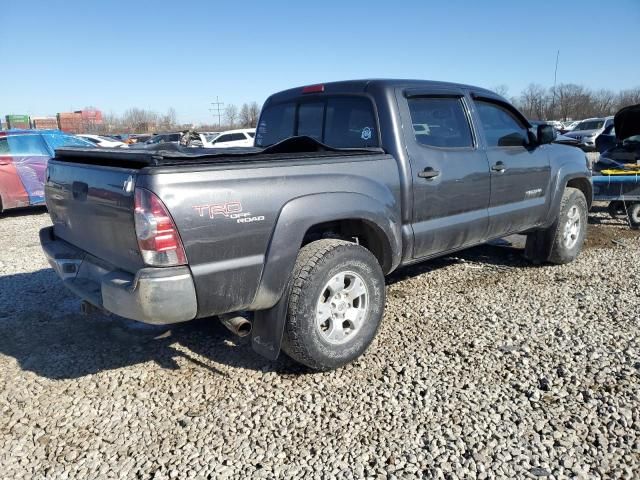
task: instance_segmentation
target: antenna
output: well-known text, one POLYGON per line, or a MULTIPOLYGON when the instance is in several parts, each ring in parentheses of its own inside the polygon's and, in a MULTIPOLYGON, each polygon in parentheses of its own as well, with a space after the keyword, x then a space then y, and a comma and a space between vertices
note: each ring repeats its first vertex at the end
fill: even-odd
POLYGON ((554 76, 553 94, 552 101, 552 106, 551 111, 555 116, 555 104, 556 90, 557 78, 557 74, 559 59, 559 50, 557 50, 557 54, 556 58, 554 76))
POLYGON ((220 102, 218 96, 216 96, 216 102, 211 102, 211 106, 213 107, 208 110, 212 112, 213 116, 217 116, 218 118, 218 127, 222 126, 221 125, 221 107, 225 104, 222 102, 220 102))

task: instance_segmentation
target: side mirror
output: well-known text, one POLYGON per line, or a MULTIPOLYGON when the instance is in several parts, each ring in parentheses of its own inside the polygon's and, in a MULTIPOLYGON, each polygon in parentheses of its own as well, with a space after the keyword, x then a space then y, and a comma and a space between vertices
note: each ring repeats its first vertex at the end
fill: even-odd
POLYGON ((556 138, 556 134, 555 129, 550 125, 546 124, 542 124, 537 126, 537 137, 539 145, 545 144, 549 144, 553 142, 556 138))

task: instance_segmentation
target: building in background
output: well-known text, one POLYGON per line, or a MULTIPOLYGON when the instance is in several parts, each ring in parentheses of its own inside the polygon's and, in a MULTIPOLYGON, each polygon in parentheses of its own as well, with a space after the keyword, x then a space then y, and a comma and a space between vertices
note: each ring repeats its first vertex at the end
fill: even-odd
POLYGON ((57 117, 45 116, 31 116, 31 124, 33 129, 42 130, 57 130, 59 129, 57 117))
POLYGON ((61 112, 57 114, 58 125, 60 130, 67 133, 72 133, 74 134, 83 132, 83 125, 82 117, 81 113, 75 112, 61 112))
POLYGON ((6 118, 6 129, 28 129, 31 127, 30 120, 28 115, 17 115, 11 114, 13 115, 6 115, 5 120, 6 118))

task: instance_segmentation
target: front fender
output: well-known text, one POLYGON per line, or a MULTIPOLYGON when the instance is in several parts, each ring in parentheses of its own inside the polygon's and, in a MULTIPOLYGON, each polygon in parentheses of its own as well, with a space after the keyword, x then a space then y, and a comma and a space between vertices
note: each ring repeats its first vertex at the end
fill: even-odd
POLYGON ((390 265, 388 271, 395 269, 401 260, 400 210, 390 197, 386 203, 363 194, 342 192, 330 193, 314 194, 296 198, 285 204, 281 210, 268 247, 264 268, 259 287, 250 310, 261 310, 273 307, 281 297, 293 268, 305 234, 312 226, 326 222, 350 219, 365 221, 377 230, 385 239, 390 257, 390 265))
POLYGON ((584 153, 575 147, 569 147, 560 145, 557 147, 564 147, 551 160, 552 167, 555 166, 549 191, 550 198, 549 207, 547 218, 542 227, 546 228, 552 225, 558 214, 563 194, 567 184, 573 180, 583 179, 588 181, 590 192, 586 194, 588 204, 591 205, 593 189, 591 179, 591 171, 588 169, 584 153))

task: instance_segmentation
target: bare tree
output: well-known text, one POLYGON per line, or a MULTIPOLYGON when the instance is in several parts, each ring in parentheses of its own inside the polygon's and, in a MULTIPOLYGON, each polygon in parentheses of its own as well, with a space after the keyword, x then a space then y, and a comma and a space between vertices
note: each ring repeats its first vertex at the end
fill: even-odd
POLYGON ((177 122, 175 109, 171 106, 164 115, 160 116, 159 121, 159 127, 164 130, 170 131, 176 129, 177 122))
POLYGON ((226 121, 231 128, 235 128, 238 120, 239 115, 237 105, 231 104, 226 107, 224 115, 226 121))
POLYGON ((499 84, 491 88, 492 91, 503 97, 507 97, 509 89, 507 85, 503 84, 499 84))
POLYGON ((527 118, 536 119, 544 119, 546 115, 548 98, 546 89, 540 85, 531 83, 521 94, 519 102, 521 109, 527 118))
POLYGON ((239 114, 239 120, 240 124, 243 128, 247 128, 251 126, 251 120, 249 110, 249 105, 246 103, 244 103, 241 108, 239 114))
POLYGON ((149 132, 155 130, 158 125, 159 115, 155 112, 134 107, 125 111, 122 118, 123 126, 128 132, 133 133, 149 132))
POLYGON ((260 112, 260 108, 257 102, 253 101, 249 106, 249 119, 248 126, 252 128, 256 127, 259 118, 260 112))
POLYGON ((616 96, 614 92, 610 90, 605 89, 601 89, 593 93, 593 100, 594 114, 604 116, 613 115, 616 111, 616 96))
POLYGON ((640 86, 635 88, 631 89, 624 90, 618 93, 616 104, 616 110, 626 107, 626 106, 640 104, 640 86))

